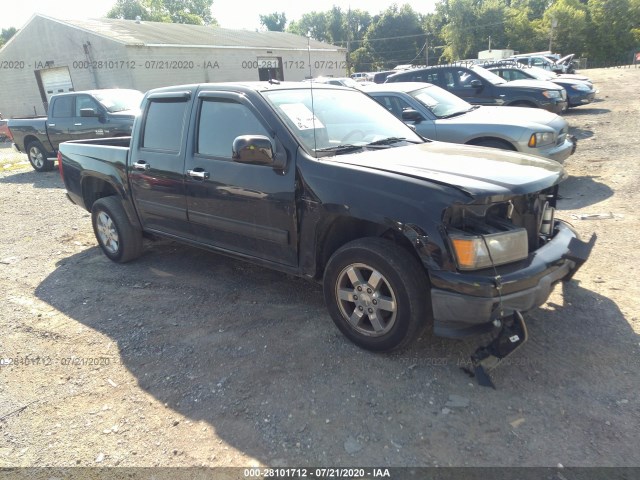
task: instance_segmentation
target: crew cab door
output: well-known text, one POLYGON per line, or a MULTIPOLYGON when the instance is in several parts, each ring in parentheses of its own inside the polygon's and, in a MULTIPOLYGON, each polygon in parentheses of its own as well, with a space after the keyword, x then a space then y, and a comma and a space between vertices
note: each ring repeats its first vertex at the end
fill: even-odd
POLYGON ((70 130, 74 122, 75 99, 73 95, 60 95, 52 98, 52 102, 46 122, 46 129, 49 140, 54 150, 57 151, 60 143, 74 139, 70 135, 70 130))
POLYGON ((145 229, 183 237, 190 237, 190 227, 187 216, 184 175, 185 133, 191 104, 191 91, 177 91, 152 94, 148 96, 138 134, 133 136, 127 168, 133 199, 140 219, 145 229))
POLYGON ((75 107, 73 123, 70 129, 70 136, 75 140, 79 140, 100 138, 104 138, 110 136, 108 130, 105 133, 106 121, 106 110, 93 98, 86 94, 77 94, 75 102, 75 107), (90 109, 94 112, 92 116, 81 116, 81 110, 86 110, 90 109))
MULTIPOLYGON (((203 91, 198 94, 191 137, 185 163, 187 202, 189 219, 198 241, 214 247, 285 265, 297 265, 296 211, 294 198, 295 192, 294 186, 295 172, 293 168, 279 170, 270 165, 240 163, 232 158, 232 147, 235 138, 242 135, 262 135, 271 141, 274 151, 278 150, 279 140, 260 112, 244 95, 223 91, 203 91)), ((285 155, 284 148, 277 155, 285 155)))

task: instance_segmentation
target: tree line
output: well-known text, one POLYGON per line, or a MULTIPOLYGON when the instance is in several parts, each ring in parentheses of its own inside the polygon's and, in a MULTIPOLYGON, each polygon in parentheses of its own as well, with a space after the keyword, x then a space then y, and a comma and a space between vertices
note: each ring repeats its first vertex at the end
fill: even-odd
POLYGON ((347 48, 353 71, 385 70, 400 64, 429 64, 476 58, 479 51, 491 49, 511 49, 522 53, 549 50, 566 54, 575 53, 577 58, 586 56, 591 63, 631 63, 634 52, 640 51, 640 0, 441 0, 436 5, 435 12, 424 15, 418 14, 408 5, 393 5, 376 16, 360 10, 345 10, 335 6, 326 12, 311 12, 287 24, 284 12, 259 16, 264 28, 300 34, 347 48))
MULTIPOLYGON (((511 49, 522 53, 547 50, 589 58, 589 63, 630 63, 635 52, 640 51, 640 0, 439 0, 433 13, 424 15, 417 13, 408 5, 393 5, 376 15, 357 9, 344 9, 338 6, 322 12, 312 11, 289 23, 284 12, 258 16, 265 29, 298 34, 343 47, 347 50, 350 71, 371 71, 389 69, 401 64, 431 64, 476 58, 479 51, 490 49, 511 49)), ((214 0, 116 0, 106 17, 124 19, 180 23, 204 25, 217 25, 214 0)), ((1 30, 0 47, 16 32, 15 28, 1 30)))

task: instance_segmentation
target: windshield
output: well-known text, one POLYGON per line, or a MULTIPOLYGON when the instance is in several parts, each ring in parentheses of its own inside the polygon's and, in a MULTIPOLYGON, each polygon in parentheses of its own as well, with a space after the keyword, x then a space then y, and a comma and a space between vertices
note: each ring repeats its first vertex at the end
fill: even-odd
POLYGON ((413 91, 408 93, 425 106, 438 118, 442 118, 466 112, 472 108, 471 104, 441 88, 434 86, 430 86, 413 91))
POLYGON ((486 69, 476 65, 477 66, 470 67, 475 73, 487 81, 494 85, 498 85, 506 83, 506 81, 497 75, 491 72, 486 69))
POLYGON ((112 113, 131 110, 139 110, 142 99, 144 95, 140 92, 136 90, 122 89, 117 89, 115 90, 109 90, 94 92, 95 97, 108 111, 112 113))
POLYGON ((353 151, 377 142, 378 147, 404 141, 421 144, 423 140, 406 125, 372 99, 359 91, 315 87, 312 88, 266 91, 263 95, 306 150, 310 152, 329 154, 344 153, 348 150, 353 151), (382 142, 390 139, 395 142, 382 142))

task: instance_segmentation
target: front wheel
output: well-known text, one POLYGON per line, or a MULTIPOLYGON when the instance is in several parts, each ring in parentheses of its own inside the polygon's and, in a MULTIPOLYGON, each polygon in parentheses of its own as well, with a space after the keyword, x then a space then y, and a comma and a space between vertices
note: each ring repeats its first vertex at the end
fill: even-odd
POLYGON ((55 162, 47 159, 46 153, 42 145, 39 141, 32 141, 26 145, 26 152, 28 156, 29 161, 34 169, 39 172, 49 171, 54 170, 55 162))
POLYGON ((427 278, 422 266, 410 253, 388 240, 380 238, 363 238, 344 245, 329 259, 324 275, 324 298, 333 321, 344 335, 361 348, 374 351, 389 351, 403 348, 418 336, 428 316, 429 294, 427 278))
POLYGON ((113 261, 123 263, 130 261, 140 256, 142 252, 142 233, 132 226, 118 198, 111 196, 101 198, 94 203, 92 209, 92 222, 95 235, 104 254, 113 261))

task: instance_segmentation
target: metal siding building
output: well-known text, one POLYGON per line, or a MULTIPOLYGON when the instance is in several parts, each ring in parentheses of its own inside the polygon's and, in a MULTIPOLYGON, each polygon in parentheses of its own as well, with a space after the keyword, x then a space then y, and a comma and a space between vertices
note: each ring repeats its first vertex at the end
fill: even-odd
POLYGON ((108 19, 86 20, 60 20, 37 14, 0 50, 0 110, 5 116, 46 115, 46 103, 50 95, 71 89, 76 91, 100 88, 131 88, 143 91, 158 87, 179 84, 226 81, 266 80, 273 78, 280 80, 297 81, 316 76, 346 76, 346 49, 284 32, 258 32, 225 29, 218 27, 108 19))

